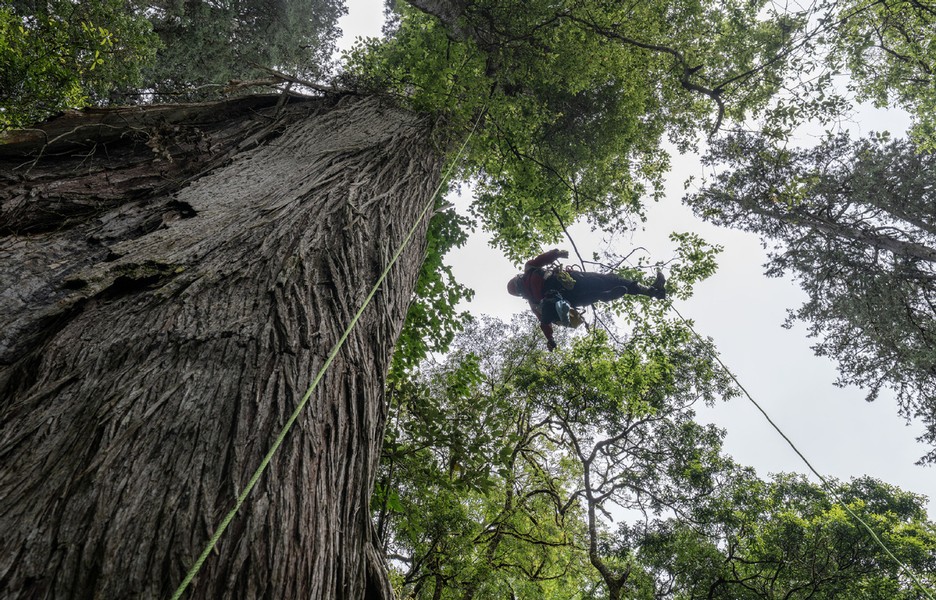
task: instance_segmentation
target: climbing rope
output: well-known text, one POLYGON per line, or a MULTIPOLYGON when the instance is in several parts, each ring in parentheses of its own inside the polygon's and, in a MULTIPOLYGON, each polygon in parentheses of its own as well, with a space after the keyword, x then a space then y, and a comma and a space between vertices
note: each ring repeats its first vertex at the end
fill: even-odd
POLYGON ((183 581, 172 595, 170 600, 179 600, 206 560, 262 475, 296 420, 308 402, 313 392, 343 346, 362 314, 374 297, 390 271, 412 239, 418 227, 434 205, 435 198, 447 180, 477 128, 486 110, 482 110, 469 134, 464 141, 449 168, 415 222, 381 274, 358 310, 329 354, 313 381, 292 413, 241 493, 237 496, 234 507, 226 515, 202 552, 187 573, 183 581))
MULTIPOLYGON (((805 456, 780 428, 727 367, 718 355, 713 351, 712 356, 725 372, 734 382, 742 392, 773 428, 786 442, 800 458, 812 473, 819 479, 829 495, 865 530, 890 559, 894 561, 911 579, 919 590, 930 600, 936 600, 930 590, 924 586, 920 579, 912 569, 897 558, 868 524, 844 502, 827 479, 817 471, 805 456)), ((703 338, 683 316, 671 302, 670 307, 686 326, 700 341, 704 342, 703 338)))

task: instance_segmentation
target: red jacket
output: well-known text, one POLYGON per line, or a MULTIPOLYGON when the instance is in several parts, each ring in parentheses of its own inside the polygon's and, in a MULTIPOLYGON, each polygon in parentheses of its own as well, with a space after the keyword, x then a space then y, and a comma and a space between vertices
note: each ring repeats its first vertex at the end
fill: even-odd
POLYGON ((521 285, 521 292, 524 298, 528 300, 532 311, 539 318, 541 329, 549 342, 553 342, 553 329, 551 323, 543 322, 540 306, 545 294, 545 281, 547 274, 542 268, 556 261, 562 251, 558 249, 552 249, 526 262, 521 285))

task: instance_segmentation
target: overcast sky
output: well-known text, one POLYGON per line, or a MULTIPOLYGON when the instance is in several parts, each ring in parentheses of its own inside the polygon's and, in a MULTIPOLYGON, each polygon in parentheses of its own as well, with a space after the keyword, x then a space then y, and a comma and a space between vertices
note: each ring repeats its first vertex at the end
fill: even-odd
MULTIPOLYGON (((928 449, 914 440, 923 430, 917 423, 908 425, 898 415, 893 397, 885 392, 873 403, 864 402, 865 393, 858 388, 835 388, 836 370, 833 362, 813 355, 804 325, 782 329, 787 309, 799 307, 805 296, 792 280, 768 279, 762 275, 766 255, 755 235, 715 227, 697 219, 681 203, 684 181, 691 175, 698 181, 705 176, 696 156, 674 156, 665 200, 651 207, 645 231, 634 231, 632 239, 617 239, 621 255, 638 245, 647 249, 654 262, 671 259, 670 231, 692 231, 723 247, 717 274, 697 286, 693 299, 675 304, 681 315, 694 321, 697 332, 714 340, 723 362, 820 473, 844 480, 864 474, 929 497, 929 517, 936 520, 936 470, 914 464, 928 449)), ((738 463, 756 468, 762 478, 777 472, 807 473, 807 467, 748 400, 742 397, 709 409, 700 407, 699 419, 726 429, 725 449, 738 463)), ((458 280, 476 291, 475 300, 465 307, 475 315, 488 314, 507 320, 527 307, 525 301, 506 295, 506 282, 520 268, 488 246, 484 233, 476 232, 465 246, 448 257, 458 280)), ((345 48, 357 36, 379 36, 383 21, 381 0, 348 0, 349 15, 340 20, 345 48)), ((904 134, 908 121, 903 115, 869 109, 862 111, 852 130, 859 135, 888 129, 896 138, 904 134)), ((587 234, 587 228, 573 228, 573 237, 584 258, 602 247, 602 239, 587 234)), ((450 198, 460 206, 471 199, 450 198)))

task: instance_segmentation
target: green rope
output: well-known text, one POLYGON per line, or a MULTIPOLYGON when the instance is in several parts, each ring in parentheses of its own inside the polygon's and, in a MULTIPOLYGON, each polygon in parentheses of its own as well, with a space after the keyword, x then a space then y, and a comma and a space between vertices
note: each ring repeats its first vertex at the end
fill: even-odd
POLYGON ((485 111, 481 111, 471 131, 465 140, 438 186, 405 238, 396 251, 338 341, 327 357, 323 365, 256 470, 251 477, 243 491, 238 496, 234 506, 221 522, 211 539, 172 596, 170 600, 179 600, 206 560, 262 475, 310 398, 312 394, 349 336, 361 316, 375 295, 390 271, 412 239, 419 225, 434 205, 434 200, 457 163, 461 155, 474 133, 485 111))
MULTIPOLYGON (((821 481, 826 490, 835 501, 842 506, 847 513, 864 528, 878 546, 908 575, 923 594, 931 600, 936 600, 930 590, 924 586, 914 571, 895 556, 869 525, 844 502, 827 479, 816 470, 804 455, 755 400, 737 378, 727 367, 713 350, 712 356, 725 372, 735 383, 747 398, 764 417, 767 421, 786 442, 800 458, 814 475, 821 481)), ((670 304, 670 307, 699 340, 704 341, 700 335, 692 326, 690 322, 681 315, 674 305, 670 304)))

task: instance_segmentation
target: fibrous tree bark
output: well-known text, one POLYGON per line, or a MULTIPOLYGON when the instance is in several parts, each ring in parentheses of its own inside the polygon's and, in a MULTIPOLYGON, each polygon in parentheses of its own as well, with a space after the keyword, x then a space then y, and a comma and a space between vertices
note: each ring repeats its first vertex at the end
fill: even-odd
MULTIPOLYGON (((100 110, 65 115, 32 131, 7 134, 0 150, 0 596, 7 598, 165 598, 172 594, 260 462, 346 326, 435 189, 442 162, 427 120, 373 98, 351 97, 278 101, 277 97, 253 97, 218 104, 100 110)), ((355 598, 387 596, 389 588, 367 511, 385 419, 382 382, 423 260, 426 224, 421 223, 414 238, 367 309, 253 492, 194 581, 186 598, 355 598)))

